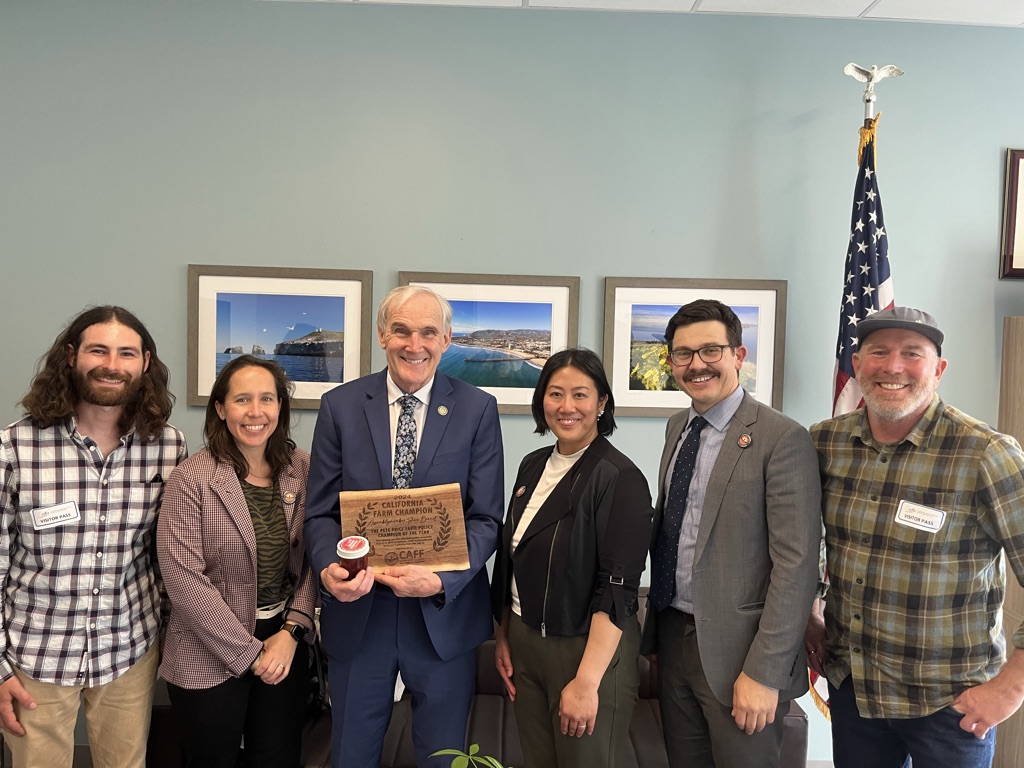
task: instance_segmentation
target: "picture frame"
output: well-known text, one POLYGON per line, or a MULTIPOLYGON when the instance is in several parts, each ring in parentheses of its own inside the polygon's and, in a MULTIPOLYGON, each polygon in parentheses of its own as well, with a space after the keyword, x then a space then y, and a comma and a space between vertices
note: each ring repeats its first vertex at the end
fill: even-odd
POLYGON ((782 406, 787 282, 782 280, 694 279, 606 277, 605 285, 604 363, 614 392, 616 416, 664 417, 689 406, 690 400, 684 392, 675 390, 667 362, 668 345, 663 337, 669 320, 681 306, 697 299, 717 299, 735 309, 744 325, 743 342, 748 351, 739 382, 755 399, 779 410, 782 406))
POLYGON ((206 406, 218 371, 234 356, 248 352, 278 360, 295 386, 291 408, 318 409, 321 396, 334 387, 369 373, 372 284, 372 271, 357 270, 202 265, 189 264, 188 275, 188 406, 206 406))
POLYGON ((1007 150, 1005 173, 1003 223, 1001 242, 1000 278, 1010 278, 1019 279, 1024 278, 1024 197, 1021 193, 1022 167, 1024 167, 1024 149, 1011 149, 1007 150))
POLYGON ((422 285, 430 288, 447 299, 453 306, 453 341, 438 367, 438 371, 473 384, 496 397, 500 414, 531 414, 531 400, 543 363, 551 353, 577 345, 578 339, 580 277, 576 276, 547 276, 401 271, 398 277, 401 285, 422 285), (530 334, 502 335, 486 331, 536 331, 530 334))

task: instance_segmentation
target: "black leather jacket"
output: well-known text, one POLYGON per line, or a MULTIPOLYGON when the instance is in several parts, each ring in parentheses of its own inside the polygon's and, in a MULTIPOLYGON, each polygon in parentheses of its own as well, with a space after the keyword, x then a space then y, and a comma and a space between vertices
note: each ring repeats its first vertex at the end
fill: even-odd
POLYGON ((619 628, 636 613, 639 582, 646 563, 652 519, 651 497, 647 482, 637 467, 602 436, 598 436, 561 481, 556 485, 528 527, 512 558, 509 553, 512 536, 555 446, 546 447, 526 455, 520 466, 503 528, 502 539, 492 578, 492 600, 496 619, 500 622, 506 607, 511 605, 511 576, 515 573, 523 621, 544 635, 575 636, 589 633, 591 615, 598 611, 606 612, 619 628))

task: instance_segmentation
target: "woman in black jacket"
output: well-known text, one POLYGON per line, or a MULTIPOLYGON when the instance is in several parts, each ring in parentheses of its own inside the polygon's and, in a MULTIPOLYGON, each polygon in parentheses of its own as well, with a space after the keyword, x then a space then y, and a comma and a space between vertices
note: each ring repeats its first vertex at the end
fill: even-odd
POLYGON ((521 463, 506 517, 492 585, 496 621, 496 665, 513 700, 526 765, 592 768, 614 765, 618 741, 626 739, 639 685, 638 656, 640 629, 636 616, 638 586, 645 565, 652 517, 651 497, 646 480, 636 466, 605 439, 614 429, 614 401, 601 361, 588 349, 569 349, 553 355, 543 368, 531 407, 539 434, 554 433, 557 443, 528 454, 521 463))

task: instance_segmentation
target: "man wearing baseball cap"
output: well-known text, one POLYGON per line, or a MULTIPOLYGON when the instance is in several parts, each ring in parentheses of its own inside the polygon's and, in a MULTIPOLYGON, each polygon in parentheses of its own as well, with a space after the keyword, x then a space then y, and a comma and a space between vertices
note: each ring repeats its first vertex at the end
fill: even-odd
POLYGON ((1015 712, 1024 698, 1024 625, 1014 633, 1009 655, 1001 623, 1006 574, 1001 554, 1020 583, 1024 583, 1024 454, 1016 440, 944 403, 935 393, 948 362, 940 356, 944 336, 934 317, 918 309, 895 307, 871 314, 857 325, 858 350, 852 358, 865 405, 854 412, 820 423, 811 429, 821 468, 827 563, 831 584, 822 616, 812 616, 805 641, 812 664, 829 682, 835 768, 900 768, 909 754, 915 766, 991 767, 997 725, 1015 712))

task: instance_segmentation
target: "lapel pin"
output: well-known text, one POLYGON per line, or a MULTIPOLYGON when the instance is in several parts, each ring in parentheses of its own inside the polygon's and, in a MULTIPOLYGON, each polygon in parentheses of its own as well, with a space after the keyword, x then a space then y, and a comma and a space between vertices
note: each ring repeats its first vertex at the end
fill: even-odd
POLYGON ((437 409, 437 413, 441 416, 446 416, 449 411, 446 405, 440 405, 437 409))
POLYGON ((752 442, 752 438, 750 434, 742 434, 738 439, 737 443, 740 448, 747 448, 752 442))
POLYGON ((283 494, 283 499, 286 504, 293 504, 296 499, 296 493, 292 491, 288 491, 283 494))
POLYGON ((516 494, 515 492, 516 497, 520 497, 523 496, 526 491, 526 490, 525 486, 521 486, 521 487, 517 489, 516 494))

